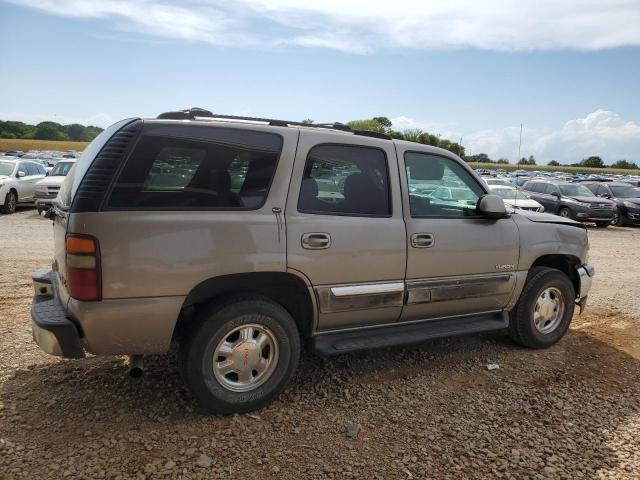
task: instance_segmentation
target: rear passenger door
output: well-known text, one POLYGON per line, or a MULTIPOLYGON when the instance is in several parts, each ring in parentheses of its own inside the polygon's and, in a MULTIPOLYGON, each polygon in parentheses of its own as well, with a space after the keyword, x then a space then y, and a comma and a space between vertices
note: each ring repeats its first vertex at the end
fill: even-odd
POLYGON ((301 130, 286 210, 287 250, 287 267, 305 275, 313 286, 319 305, 318 330, 327 330, 392 322, 398 319, 402 310, 406 256, 406 233, 402 213, 397 161, 394 146, 390 141, 346 134, 338 136, 335 132, 309 131, 301 130))

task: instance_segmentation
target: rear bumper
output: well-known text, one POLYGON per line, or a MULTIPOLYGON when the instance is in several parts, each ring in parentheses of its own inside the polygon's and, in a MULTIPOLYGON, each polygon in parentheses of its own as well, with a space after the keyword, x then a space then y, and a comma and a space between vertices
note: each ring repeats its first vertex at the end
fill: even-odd
POLYGON ((59 297, 54 275, 51 270, 39 270, 32 275, 35 292, 33 299, 31 312, 32 320, 32 332, 34 341, 46 353, 67 358, 83 358, 85 354, 79 329, 70 318, 59 297))

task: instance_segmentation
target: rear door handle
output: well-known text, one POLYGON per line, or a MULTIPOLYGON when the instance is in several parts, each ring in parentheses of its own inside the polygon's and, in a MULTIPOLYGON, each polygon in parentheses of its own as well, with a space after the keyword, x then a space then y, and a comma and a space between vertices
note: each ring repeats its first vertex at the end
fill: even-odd
POLYGON ((410 240, 411 246, 415 248, 431 248, 434 244, 434 235, 430 233, 416 233, 411 235, 410 240))
POLYGON ((314 249, 316 250, 329 248, 331 245, 331 236, 327 233, 317 233, 306 233, 302 235, 301 243, 303 248, 308 249, 314 249))

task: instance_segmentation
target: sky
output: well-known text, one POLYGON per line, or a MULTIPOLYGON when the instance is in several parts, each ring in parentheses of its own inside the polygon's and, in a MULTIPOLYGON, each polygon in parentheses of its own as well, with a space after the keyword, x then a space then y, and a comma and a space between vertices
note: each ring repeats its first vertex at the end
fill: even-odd
POLYGON ((623 158, 640 163, 640 0, 518 0, 401 0, 383 2, 360 0, 0 0, 0 120, 76 122, 103 126, 131 116, 154 117, 165 111, 197 106, 219 113, 299 120, 309 118, 321 123, 388 116, 396 129, 419 128, 462 143, 468 154, 486 153, 492 157, 517 161, 520 127, 523 123, 521 156, 534 155, 539 162, 573 163, 591 155, 600 155, 608 164, 623 158))

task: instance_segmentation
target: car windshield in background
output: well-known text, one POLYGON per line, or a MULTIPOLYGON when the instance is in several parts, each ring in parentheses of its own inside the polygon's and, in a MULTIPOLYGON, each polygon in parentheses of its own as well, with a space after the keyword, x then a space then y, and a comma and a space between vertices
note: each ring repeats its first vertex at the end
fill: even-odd
POLYGON ((579 196, 584 197, 592 197, 595 195, 588 188, 582 185, 561 185, 559 187, 562 195, 571 197, 575 197, 579 196))
POLYGON ((11 175, 14 169, 14 163, 5 162, 1 162, 0 165, 0 175, 7 175, 5 176, 11 175))
POLYGON ((491 188, 491 193, 498 195, 502 198, 507 200, 511 200, 515 199, 526 200, 530 198, 514 188, 491 188))
POLYGON ((640 198, 640 188, 631 186, 611 186, 610 188, 614 196, 618 198, 640 198))
POLYGON ((74 162, 58 162, 49 175, 53 177, 66 177, 69 172, 73 166, 74 162))
POLYGON ((66 176, 71 168, 74 164, 74 162, 59 162, 52 170, 50 174, 50 176, 66 176))

